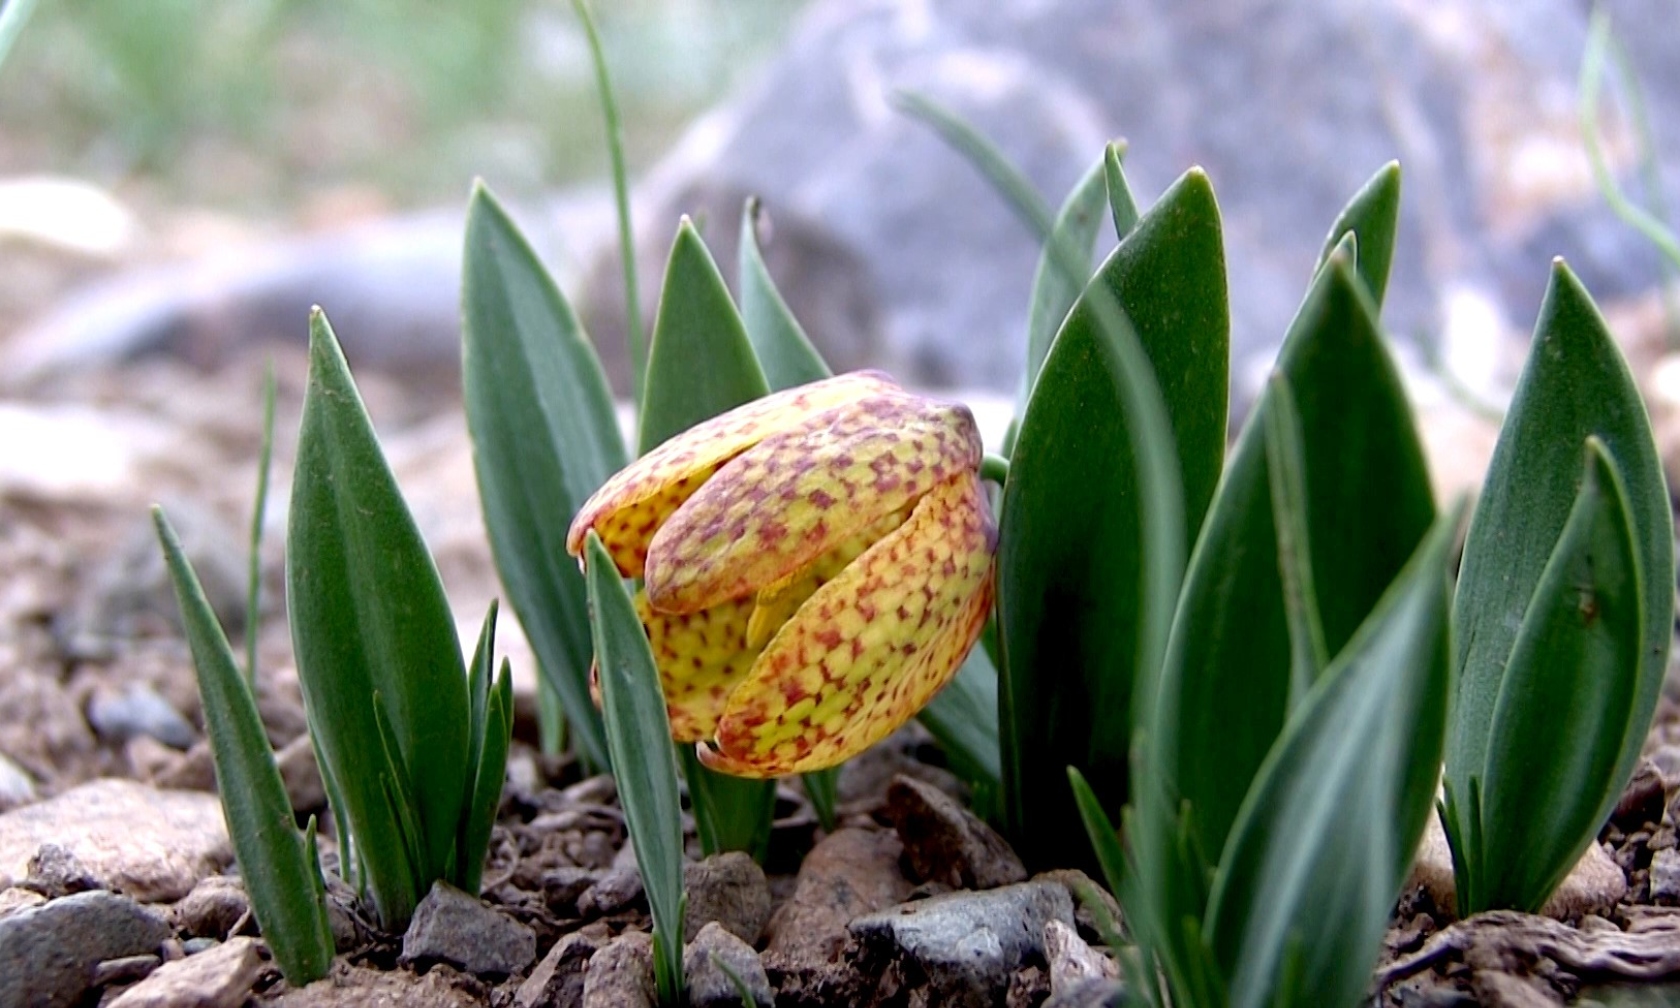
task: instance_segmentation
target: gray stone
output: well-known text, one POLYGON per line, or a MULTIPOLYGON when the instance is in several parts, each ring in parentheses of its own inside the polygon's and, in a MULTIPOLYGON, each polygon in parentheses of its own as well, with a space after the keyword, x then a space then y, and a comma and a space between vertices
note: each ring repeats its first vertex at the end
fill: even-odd
POLYGON ((20 767, 3 753, 0 753, 0 812, 4 812, 22 805, 32 802, 37 798, 33 779, 20 767))
POLYGON ((774 913, 767 927, 766 962, 774 960, 778 969, 789 971, 814 970, 836 961, 849 938, 847 924, 857 916, 890 907, 906 898, 913 887, 898 868, 903 846, 895 833, 843 827, 816 844, 801 864, 793 896, 774 913))
POLYGON ((0 887, 27 878, 29 863, 43 843, 58 843, 71 852, 103 886, 149 902, 171 902, 187 894, 196 882, 231 862, 232 854, 220 804, 215 796, 197 792, 159 790, 130 780, 102 779, 83 784, 53 798, 0 814, 0 887))
POLYGON ((1018 856, 997 832, 947 794, 930 784, 901 775, 894 778, 887 795, 886 817, 896 829, 904 845, 905 860, 917 881, 939 882, 956 889, 988 889, 1025 880, 1028 875, 1018 856))
POLYGON ((1119 979, 1118 963, 1091 948, 1079 935, 1074 927, 1054 919, 1045 924, 1043 935, 1044 956, 1048 963, 1052 994, 1064 993, 1075 985, 1091 979, 1119 979))
POLYGON ((535 934, 531 928, 500 913, 479 900, 439 880, 418 905, 404 938, 401 960, 406 963, 444 961, 470 973, 505 976, 525 971, 535 960, 535 934))
POLYGON ((103 987, 120 984, 132 984, 144 979, 159 967, 163 961, 161 956, 154 954, 143 954, 102 961, 95 969, 90 983, 91 987, 103 987))
POLYGON ((1668 848, 1654 853, 1651 861, 1649 879, 1650 895, 1653 902, 1672 905, 1680 902, 1680 848, 1668 848))
POLYGON ((42 845, 29 863, 27 878, 20 884, 25 888, 32 889, 48 899, 52 899, 100 888, 99 882, 75 856, 72 852, 58 844, 48 843, 42 845))
POLYGON ((198 954, 164 964, 144 980, 125 991, 109 1003, 108 1008, 235 1008, 243 1004, 263 966, 256 939, 237 937, 198 954))
POLYGON ((564 916, 577 915, 579 898, 602 878, 602 871, 566 865, 558 865, 543 871, 540 882, 544 900, 551 912, 564 916))
POLYGON ((770 892, 764 871, 748 854, 737 851, 713 855, 702 860, 684 865, 684 882, 687 900, 684 918, 684 940, 693 942, 707 922, 717 922, 749 945, 756 943, 770 915, 770 892))
POLYGON ((202 880, 174 906, 174 918, 179 928, 188 935, 222 939, 228 937, 236 926, 251 912, 249 900, 240 878, 217 875, 202 880))
POLYGON ((624 933, 593 954, 586 970, 582 1004, 583 1008, 652 1008, 657 1003, 651 935, 633 931, 624 933))
POLYGON ((516 991, 513 1001, 518 1008, 570 1008, 582 1002, 586 973, 591 958, 599 948, 595 938, 580 932, 573 932, 562 937, 542 959, 516 991))
POLYGON ((197 732, 188 721, 148 684, 133 681, 119 690, 108 688, 96 689, 87 704, 86 715, 90 724, 102 739, 119 743, 138 736, 147 736, 178 750, 187 750, 197 738, 197 732))
POLYGON ((749 944, 715 920, 706 924, 684 951, 684 965, 690 1008, 743 1008, 746 1003, 736 985, 738 979, 758 1007, 774 1004, 774 995, 764 968, 757 954, 749 944))
POLYGON ((66 1008, 79 1002, 99 962, 154 952, 171 932, 164 918, 126 897, 99 890, 68 896, 0 918, 0 975, 9 981, 0 992, 0 1008, 66 1008))
POLYGON ((1033 957, 1044 957, 1044 928, 1052 919, 1073 926, 1073 903, 1065 888, 1052 882, 1027 882, 981 892, 957 892, 905 904, 854 919, 848 928, 866 951, 896 959, 908 967, 912 979, 918 973, 925 977, 932 997, 940 1004, 982 1006, 996 1003, 1007 989, 1011 974, 1033 957))

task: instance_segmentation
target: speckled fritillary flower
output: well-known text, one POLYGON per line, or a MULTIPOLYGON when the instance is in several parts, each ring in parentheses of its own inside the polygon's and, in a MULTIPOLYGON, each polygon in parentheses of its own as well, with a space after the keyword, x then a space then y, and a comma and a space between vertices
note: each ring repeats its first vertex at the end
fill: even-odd
POLYGON ((980 634, 992 605, 996 528, 978 474, 983 446, 968 408, 907 393, 881 373, 859 371, 777 393, 707 421, 668 441, 611 478, 582 508, 569 529, 568 550, 578 556, 589 528, 597 531, 622 575, 644 579, 635 602, 652 644, 676 741, 700 743, 699 759, 713 769, 752 778, 813 771, 837 764, 885 737, 919 711, 953 675, 980 634))

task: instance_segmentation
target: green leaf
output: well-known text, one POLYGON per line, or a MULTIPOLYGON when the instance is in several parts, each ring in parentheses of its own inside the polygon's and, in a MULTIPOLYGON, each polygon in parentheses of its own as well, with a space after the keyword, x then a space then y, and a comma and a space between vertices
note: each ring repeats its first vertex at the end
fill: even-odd
POLYGON ((760 205, 756 198, 749 198, 744 205, 740 235, 738 275, 742 323, 771 390, 777 391, 830 377, 832 372, 817 350, 811 343, 779 292, 766 267, 758 242, 757 227, 760 205))
MULTIPOLYGON (((1581 445, 1590 437, 1598 437, 1622 478, 1643 591, 1641 623, 1643 637, 1637 663, 1618 671, 1634 678, 1632 707, 1616 741, 1619 756, 1595 791, 1619 792, 1632 772, 1653 714, 1666 667, 1673 620, 1674 569, 1672 520, 1669 499, 1648 419, 1626 364, 1585 289, 1559 259, 1541 310, 1532 348, 1509 409, 1466 540, 1454 615, 1457 644, 1454 706, 1448 736, 1445 782, 1452 793, 1462 797, 1489 765, 1489 740, 1504 676, 1548 565, 1576 503, 1581 445)), ((1486 837, 1485 862, 1516 855, 1495 849, 1486 837)), ((1507 801, 1484 785, 1480 793, 1485 806, 1507 801)))
POLYGON ((1054 230, 1054 220, 1050 210, 1029 179, 992 143, 958 115, 920 92, 900 88, 890 94, 889 100, 896 109, 925 123, 972 166, 984 175, 993 188, 1006 202, 1038 241, 1046 242, 1054 230))
POLYGON ((939 743, 953 772, 968 783, 976 795, 988 791, 995 796, 1001 788, 1001 766, 998 729, 998 673, 984 647, 975 646, 952 679, 919 714, 919 719, 939 743))
POLYGON ((346 815, 381 923, 390 930, 403 927, 420 895, 404 863, 402 833, 375 768, 385 764, 379 721, 389 725, 393 761, 415 785, 413 810, 422 862, 414 867, 425 880, 446 876, 464 793, 468 737, 466 677, 451 612, 434 565, 386 463, 339 346, 322 312, 311 315, 309 379, 304 401, 289 515, 287 562, 287 594, 294 647, 306 709, 322 757, 347 806, 346 815))
POLYGON ((1137 224, 1140 215, 1122 164, 1127 145, 1122 142, 1112 142, 1107 145, 1104 158, 1104 173, 1111 218, 1118 239, 1124 240, 1137 224))
POLYGON ((767 856, 775 802, 775 780, 741 778, 709 770, 700 763, 692 745, 679 745, 678 749, 703 853, 708 856, 725 851, 743 851, 762 864, 767 856))
POLYGON ((226 822, 253 911, 265 939, 289 984, 299 988, 327 974, 335 951, 324 901, 318 890, 318 867, 310 858, 310 846, 296 828, 293 811, 266 736, 253 695, 238 668, 234 655, 174 532, 160 507, 151 511, 192 652, 226 822))
POLYGON ((510 601, 537 658, 539 671, 563 703, 575 748, 586 763, 605 768, 607 755, 603 728, 587 685, 591 655, 583 576, 565 552, 568 521, 595 490, 628 461, 605 377, 576 316, 513 222, 484 186, 475 188, 468 211, 463 282, 463 392, 478 485, 493 556, 510 601))
POLYGON ((1076 768, 1070 766, 1066 770, 1073 795, 1087 836, 1091 843, 1111 892, 1119 893, 1126 891, 1127 868, 1125 854, 1117 831, 1084 777, 1076 768))
POLYGON ((1642 586, 1632 520, 1621 478, 1602 441, 1589 437, 1581 486, 1556 547, 1543 572, 1504 673, 1490 728, 1480 804, 1482 861, 1462 913, 1501 906, 1537 913, 1609 817, 1623 787, 1612 777, 1636 707, 1636 670, 1643 636, 1642 586))
POLYGON ((621 806, 652 914, 655 935, 668 939, 656 944, 656 952, 665 959, 661 1004, 679 1003, 682 974, 683 849, 680 800, 667 711, 652 651, 627 589, 598 535, 591 529, 585 545, 586 572, 605 724, 621 806))
POLYGON ((769 386, 721 274, 698 232, 685 216, 679 226, 669 258, 654 327, 639 436, 639 452, 644 453, 702 421, 769 393, 769 386))
MULTIPOLYGON (((1338 653, 1392 581, 1430 524, 1434 510, 1427 471, 1403 388, 1384 347, 1372 306, 1344 251, 1316 276, 1276 363, 1281 380, 1270 384, 1238 439, 1188 568, 1154 712, 1145 782, 1137 840, 1141 875, 1164 919, 1180 920, 1205 906, 1208 859, 1224 849, 1232 821, 1288 715, 1297 659, 1338 653), (1301 556, 1289 561, 1293 579, 1313 587, 1318 628, 1302 627, 1309 648, 1298 654, 1292 643, 1278 548, 1282 533, 1301 544, 1301 556), (1301 473, 1282 475, 1287 499, 1304 503, 1304 515, 1276 517, 1267 445, 1268 427, 1298 428, 1301 473), (1273 418, 1281 392, 1289 392, 1297 419, 1273 418), (1185 802, 1194 810, 1188 822, 1180 821, 1185 802)), ((1176 941, 1176 927, 1163 940, 1176 941)))
POLYGON ((502 793, 512 724, 511 672, 504 658, 500 677, 492 684, 493 652, 498 606, 492 600, 469 666, 470 728, 468 789, 458 830, 456 866, 451 881, 457 888, 476 895, 480 889, 484 861, 502 793))
POLYGON ((801 783, 817 817, 819 826, 825 833, 833 833, 837 827, 837 813, 839 765, 822 770, 808 772, 801 775, 801 783))
POLYGON ((1265 448, 1277 542, 1279 568, 1291 648, 1290 709, 1297 707, 1330 659, 1324 637, 1312 575, 1305 473, 1305 449, 1299 413, 1287 380, 1275 371, 1268 388, 1269 402, 1265 417, 1265 448))
POLYGON ((1232 1008, 1262 1008, 1276 1004, 1355 1005, 1363 999, 1393 904, 1431 807, 1442 746, 1448 679, 1448 563, 1457 524, 1456 513, 1439 521, 1363 625, 1332 663, 1269 754, 1242 807, 1219 866, 1206 916, 1206 940, 1225 978, 1232 1008), (1300 997, 1273 1000, 1280 990, 1294 989, 1300 997))
POLYGON ((1103 162, 1099 161, 1076 184, 1061 207, 1040 255, 1033 281, 1028 322, 1026 371, 1017 397, 1016 416, 1024 414, 1028 396, 1054 338, 1092 274, 1091 252, 1100 224, 1106 196, 1103 162))
POLYGON ((1373 300, 1378 306, 1382 305, 1392 259, 1395 236, 1398 224, 1401 178, 1399 162, 1391 161, 1380 169, 1354 196, 1344 208, 1331 228, 1324 244, 1315 272, 1323 267, 1346 235, 1355 234, 1358 250, 1358 272, 1373 300))
POLYGON ((1000 687, 1000 726, 1008 827, 1029 865, 1065 865, 1086 859, 1064 768, 1083 766, 1105 807, 1116 810, 1124 801, 1134 690, 1149 690, 1159 663, 1189 534, 1199 523, 1217 480, 1225 445, 1228 325, 1218 210, 1205 175, 1193 170, 1176 183, 1113 253, 1070 315, 1047 358, 1023 418, 1002 500, 999 553, 999 626, 1005 659, 1000 687), (1139 408, 1134 382, 1154 383, 1165 414, 1158 443, 1139 408), (1127 318, 1135 329, 1136 364, 1118 357, 1127 318), (1119 326, 1108 326, 1101 310, 1105 300, 1119 326), (1182 472, 1182 505, 1172 484, 1182 472))

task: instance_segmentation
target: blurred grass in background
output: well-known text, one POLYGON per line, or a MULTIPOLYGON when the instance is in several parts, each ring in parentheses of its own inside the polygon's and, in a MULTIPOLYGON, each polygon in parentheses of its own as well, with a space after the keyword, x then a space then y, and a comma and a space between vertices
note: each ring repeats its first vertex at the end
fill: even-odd
MULTIPOLYGON (((410 206, 461 200, 473 175, 487 176, 506 192, 529 192, 575 178, 604 178, 606 161, 583 35, 567 0, 475 0, 471 3, 341 0, 42 0, 0 76, 0 175, 48 172, 75 176, 153 201, 283 218, 322 190, 367 189, 379 204, 410 206)), ((631 163, 645 164, 663 150, 686 120, 725 93, 774 49, 805 0, 596 0, 594 7, 623 107, 631 163)))

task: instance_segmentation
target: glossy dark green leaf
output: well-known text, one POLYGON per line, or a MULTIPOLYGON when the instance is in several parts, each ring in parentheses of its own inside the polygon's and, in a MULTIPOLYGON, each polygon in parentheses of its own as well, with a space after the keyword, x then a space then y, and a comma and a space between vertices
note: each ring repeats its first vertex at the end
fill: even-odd
POLYGON ((1205 935, 1226 982, 1232 1008, 1269 1008, 1274 1005, 1354 1006, 1362 1001, 1393 905, 1431 807, 1442 747, 1448 684, 1448 565, 1457 524, 1456 514, 1440 520, 1364 623, 1326 671, 1271 751, 1243 804, 1218 868, 1207 912, 1205 935))
MULTIPOLYGON (((1153 717, 1148 776, 1160 793, 1140 807, 1139 855, 1145 885, 1162 885, 1149 899, 1173 920, 1192 914, 1204 904, 1207 864, 1178 862, 1191 851, 1213 859, 1225 846, 1230 825, 1288 715, 1295 657, 1278 551, 1279 531, 1266 444, 1278 383, 1263 396, 1238 439, 1188 569, 1153 717), (1194 810, 1188 824, 1177 821, 1184 802, 1194 810), (1187 828, 1194 836, 1188 844, 1176 839, 1187 828)), ((1427 470, 1403 389, 1385 349, 1369 297, 1352 269, 1348 252, 1339 252, 1315 280, 1280 353, 1277 370, 1293 395, 1302 456, 1298 487, 1288 492, 1305 503, 1304 551, 1311 565, 1296 576, 1313 586, 1319 622, 1311 652, 1336 655, 1394 578, 1429 526, 1434 510, 1427 470)), ((1300 515, 1287 518, 1280 528, 1296 529, 1300 515)))
POLYGON ((464 794, 468 733, 466 677, 453 618, 435 567, 385 461, 347 365, 323 313, 311 315, 309 383, 305 395, 291 499, 287 546, 287 595, 295 656, 309 721, 347 807, 347 819, 382 924, 401 928, 419 898, 401 861, 402 834, 374 768, 385 764, 378 722, 387 722, 394 747, 393 760, 414 785, 412 814, 419 832, 421 877, 432 880, 446 875, 464 794))
POLYGON ((1123 168, 1123 162, 1126 146, 1123 142, 1110 142, 1105 150, 1104 163, 1104 173, 1110 214, 1117 238, 1123 240, 1137 224, 1140 215, 1123 168))
POLYGON ((585 549, 586 571, 604 717, 619 798, 653 918, 655 934, 665 937, 658 950, 667 958, 663 970, 678 990, 661 989, 661 1004, 674 1004, 682 981, 683 845, 680 798, 667 712, 652 651, 629 592, 598 535, 592 530, 587 536, 585 549))
POLYGON ((768 271, 760 249, 757 232, 760 204, 756 198, 749 198, 744 207, 740 234, 738 278, 741 321, 770 389, 776 391, 828 378, 832 372, 784 301, 768 271))
POLYGON ((1501 681, 1488 740, 1487 761, 1480 791, 1481 863, 1472 870, 1472 890, 1459 907, 1464 914, 1494 907, 1538 912, 1608 818, 1623 788, 1612 777, 1627 733, 1647 726, 1630 724, 1636 709, 1636 670, 1643 637, 1641 583, 1635 535, 1622 481, 1601 441, 1590 438, 1581 486, 1554 552, 1543 571, 1501 681))
POLYGON ((327 974, 334 954, 334 945, 315 862, 310 857, 310 846, 296 828, 293 810, 275 761, 253 696, 199 582, 161 508, 153 508, 153 519, 174 589, 192 654, 226 822, 251 906, 264 937, 289 984, 299 988, 327 974))
MULTIPOLYGON (((1641 621, 1643 640, 1636 666, 1619 670, 1634 678, 1634 701, 1618 744, 1619 756, 1601 787, 1617 793, 1632 772, 1659 694, 1666 667, 1673 620, 1674 563, 1671 506, 1648 419, 1629 370, 1586 291, 1561 260, 1556 262, 1529 356, 1505 420, 1467 538, 1454 615, 1457 644, 1455 697, 1447 747, 1446 784, 1460 799, 1489 765, 1488 742, 1504 673, 1578 493, 1581 446, 1590 435, 1601 440, 1623 481, 1644 592, 1641 621)), ((1488 862, 1512 855, 1489 848, 1484 853, 1488 862)), ((1482 787, 1483 802, 1504 802, 1482 787)))
POLYGON ((685 217, 679 226, 668 261, 653 332, 639 435, 639 452, 644 453, 705 419, 768 394, 769 386, 723 278, 695 227, 685 217))
POLYGON ((1103 809, 1098 799, 1081 773, 1075 767, 1067 767, 1067 773, 1072 793, 1086 833, 1111 892, 1124 892, 1127 872, 1125 853, 1117 830, 1103 809))
POLYGON ((1028 319, 1026 371, 1017 397, 1016 416, 1024 414, 1028 395, 1055 336, 1092 274, 1092 247, 1101 224, 1103 210, 1107 204, 1103 164, 1099 160, 1079 181, 1061 206, 1041 253, 1034 276, 1028 319))
POLYGON ((1401 176, 1399 163, 1391 161, 1380 169, 1351 199, 1330 229, 1316 268, 1321 269, 1347 234, 1356 236, 1358 273, 1378 307, 1382 304, 1392 260, 1399 215, 1401 176))
POLYGON ((1019 850, 1031 865, 1064 865, 1086 856, 1076 847, 1080 824, 1064 777, 1067 765, 1082 766, 1105 808, 1116 809, 1124 802, 1133 699, 1140 669, 1151 681, 1161 654, 1189 534, 1199 523, 1219 476, 1225 445, 1228 319, 1218 211, 1206 176, 1193 170, 1173 186, 1110 257, 1059 333, 1036 383, 1019 434, 1000 510, 999 626, 1005 659, 1000 689, 1000 726, 1008 823, 1019 850), (1133 446, 1139 430, 1127 383, 1155 377, 1168 426, 1145 458, 1133 446), (1122 327, 1129 318, 1142 361, 1125 367, 1109 343, 1120 334, 1100 322, 1099 302, 1105 297, 1122 327), (1173 542, 1158 541, 1150 523, 1172 509, 1173 542), (1181 474, 1182 497, 1165 504, 1156 498, 1181 474))
POLYGON ((510 601, 537 658, 539 671, 564 706, 574 748, 589 764, 606 767, 607 752, 600 717, 588 690, 588 672, 591 654, 583 577, 565 549, 564 540, 571 517, 595 490, 628 461, 601 366, 577 318, 524 237, 487 189, 477 186, 468 213, 463 282, 463 392, 479 490, 493 556, 510 601))

